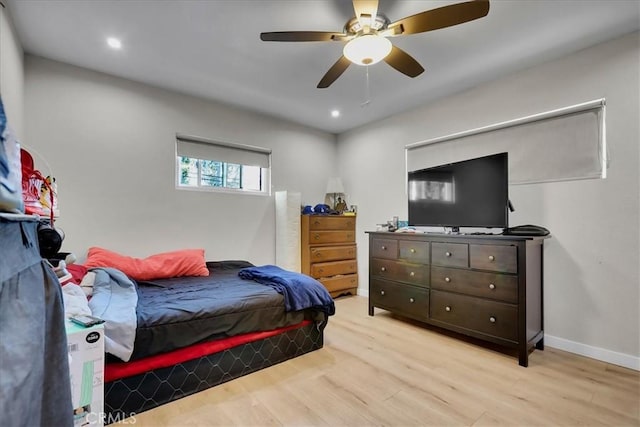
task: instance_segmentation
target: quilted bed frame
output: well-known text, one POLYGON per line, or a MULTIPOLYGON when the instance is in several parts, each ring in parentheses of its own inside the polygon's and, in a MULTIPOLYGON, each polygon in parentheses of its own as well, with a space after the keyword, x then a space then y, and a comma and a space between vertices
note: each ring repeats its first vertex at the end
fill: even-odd
POLYGON ((280 334, 227 349, 220 352, 204 356, 168 367, 156 369, 132 376, 118 379, 105 384, 105 420, 120 420, 240 377, 321 348, 323 344, 323 329, 312 322, 299 328, 287 330, 280 334))

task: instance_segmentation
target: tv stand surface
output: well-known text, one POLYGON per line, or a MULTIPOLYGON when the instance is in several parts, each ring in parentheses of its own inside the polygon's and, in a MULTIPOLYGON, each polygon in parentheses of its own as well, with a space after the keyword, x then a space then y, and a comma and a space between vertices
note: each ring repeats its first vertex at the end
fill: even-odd
POLYGON ((369 232, 369 315, 374 316, 374 308, 381 308, 417 320, 480 339, 517 349, 520 366, 528 367, 528 355, 531 348, 544 349, 543 339, 542 260, 543 237, 502 235, 465 235, 461 234, 369 232))
MULTIPOLYGON (((543 237, 549 238, 552 236, 522 236, 499 234, 484 232, 453 233, 425 231, 423 232, 405 233, 383 232, 380 233, 392 235, 408 235, 436 237, 447 237, 465 239, 483 239, 485 238, 511 240, 524 239, 529 239, 543 237)), ((366 232, 370 234, 375 232, 366 232)))
POLYGON ((460 234, 467 235, 487 235, 491 236, 498 235, 502 235, 500 234, 493 233, 487 232, 469 232, 467 233, 462 233, 460 234))

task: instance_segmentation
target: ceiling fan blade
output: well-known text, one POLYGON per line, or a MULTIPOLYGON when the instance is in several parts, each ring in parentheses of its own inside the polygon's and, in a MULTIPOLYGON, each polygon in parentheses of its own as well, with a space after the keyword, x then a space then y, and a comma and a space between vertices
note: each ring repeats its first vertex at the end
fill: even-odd
POLYGON ((356 18, 359 20, 361 25, 370 25, 371 19, 375 19, 377 15, 378 5, 378 0, 353 0, 353 5, 355 13, 356 18), (362 15, 369 15, 369 22, 364 22, 361 18, 362 15))
POLYGON ((398 71, 412 78, 421 74, 425 69, 411 56, 401 49, 395 46, 393 46, 391 51, 388 56, 384 58, 384 61, 398 71))
POLYGON ((341 76, 351 63, 345 56, 341 56, 341 57, 326 73, 318 84, 316 88, 326 88, 330 86, 337 78, 341 76))
POLYGON ((343 33, 313 31, 284 31, 282 32, 264 32, 260 34, 260 39, 263 41, 292 42, 300 42, 323 41, 332 41, 334 36, 338 37, 347 36, 343 33))
POLYGON ((483 17, 487 15, 489 11, 489 0, 473 0, 466 2, 460 3, 429 10, 401 19, 390 24, 387 28, 392 28, 401 25, 403 29, 402 34, 414 34, 444 28, 474 20, 483 17))
POLYGON ((332 38, 333 41, 338 41, 345 42, 345 43, 355 38, 356 36, 353 34, 337 34, 339 35, 334 35, 332 38))

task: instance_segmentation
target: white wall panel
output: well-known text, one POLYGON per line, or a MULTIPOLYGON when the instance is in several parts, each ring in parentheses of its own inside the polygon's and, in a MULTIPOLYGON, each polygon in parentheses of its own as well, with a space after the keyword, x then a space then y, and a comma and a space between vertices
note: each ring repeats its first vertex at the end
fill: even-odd
POLYGON ((275 263, 282 268, 297 272, 301 272, 301 221, 300 215, 301 211, 301 194, 296 192, 283 191, 275 192, 276 222, 276 248, 275 263))

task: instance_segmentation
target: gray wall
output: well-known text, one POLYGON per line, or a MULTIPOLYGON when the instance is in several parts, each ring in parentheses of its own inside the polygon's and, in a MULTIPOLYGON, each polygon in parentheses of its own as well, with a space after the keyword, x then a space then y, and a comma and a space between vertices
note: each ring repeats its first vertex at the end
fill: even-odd
POLYGON ((607 102, 607 137, 612 159, 607 179, 510 186, 510 197, 517 209, 510 217, 510 224, 542 224, 552 231, 554 237, 545 243, 544 300, 545 330, 548 344, 558 347, 640 368, 639 293, 640 226, 639 219, 639 103, 639 35, 635 33, 529 69, 411 111, 338 136, 338 155, 340 171, 350 195, 348 202, 358 204, 359 268, 363 275, 359 290, 366 294, 368 262, 367 238, 363 232, 396 215, 406 218, 404 145, 604 97, 607 102))
POLYGON ((23 51, 12 23, 8 10, 0 6, 0 93, 10 125, 19 139, 24 137, 23 115, 24 113, 24 74, 23 51))
POLYGON ((37 151, 36 163, 46 174, 53 173, 58 183, 61 217, 57 224, 67 233, 63 248, 83 257, 90 246, 101 246, 133 256, 144 256, 162 251, 192 247, 205 248, 207 260, 245 259, 258 264, 273 263, 275 256, 275 222, 273 197, 179 190, 175 190, 175 136, 177 132, 272 149, 272 189, 302 192, 303 203, 317 203, 323 199, 327 179, 335 173, 336 142, 334 135, 214 103, 48 60, 27 55, 25 61, 25 82, 26 124, 28 145, 37 151), (50 171, 38 159, 48 159, 50 171))

